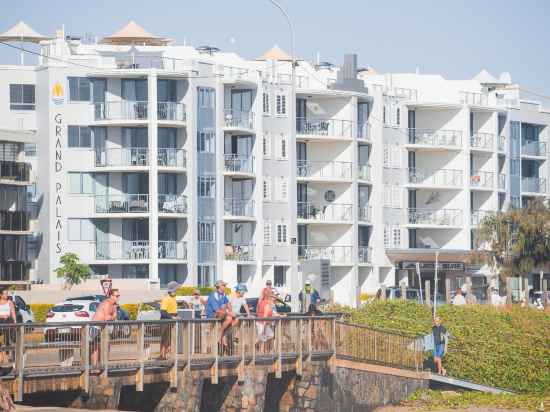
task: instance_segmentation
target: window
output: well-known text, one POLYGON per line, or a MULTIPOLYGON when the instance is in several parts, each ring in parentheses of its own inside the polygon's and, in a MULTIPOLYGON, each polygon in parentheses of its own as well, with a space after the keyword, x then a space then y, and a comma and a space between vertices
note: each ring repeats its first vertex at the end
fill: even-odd
POLYGON ((279 115, 285 115, 287 114, 286 101, 286 95, 282 94, 277 94, 276 99, 276 114, 279 115))
POLYGON ((81 101, 85 102, 89 102, 90 98, 91 84, 89 79, 84 77, 69 77, 69 100, 72 102, 81 101))
POLYGON ((285 134, 281 134, 280 137, 279 146, 278 157, 281 159, 287 159, 288 155, 287 150, 287 141, 285 136, 283 135, 285 134))
POLYGON ((264 238, 264 245, 268 246, 272 245, 272 231, 271 222, 267 221, 268 222, 264 222, 264 230, 263 234, 264 238))
POLYGON ((520 198, 519 196, 511 196, 511 207, 514 209, 518 209, 521 207, 521 203, 520 198))
POLYGON ((288 188, 287 179, 284 177, 279 177, 278 186, 278 200, 283 202, 288 200, 288 188))
POLYGON ((197 151, 202 152, 215 153, 215 133, 211 131, 203 132, 197 132, 197 151))
POLYGON ((399 144, 385 144, 383 154, 383 166, 389 168, 400 168, 401 167, 399 144))
POLYGON ((264 158, 270 158, 271 156, 271 142, 270 135, 267 133, 266 133, 263 138, 263 154, 264 158))
POLYGON ((70 194, 93 194, 93 182, 91 174, 87 173, 71 172, 69 174, 69 186, 70 194))
POLYGON ((10 84, 10 110, 35 110, 35 85, 29 84, 10 84))
POLYGON ((91 143, 91 128, 84 126, 68 126, 68 148, 91 148, 92 144, 91 143))
POLYGON ((519 176, 520 174, 520 160, 518 159, 511 159, 511 175, 515 176, 519 176))
POLYGON ((95 227, 90 219, 68 219, 68 231, 69 241, 94 241, 95 227))
POLYGON ((268 93, 264 92, 263 95, 263 114, 265 115, 269 115, 270 113, 270 107, 269 103, 270 97, 268 93))
POLYGON ((201 287, 207 287, 212 285, 213 271, 213 267, 211 266, 202 265, 198 265, 198 286, 201 287))
POLYGON ((199 86, 198 91, 199 108, 204 109, 209 108, 207 109, 214 108, 215 97, 214 94, 214 89, 208 88, 204 88, 200 87, 199 86))
POLYGON ((400 108, 397 108, 396 111, 396 123, 398 127, 400 124, 400 108))
POLYGON ((215 223, 211 222, 199 222, 198 225, 198 240, 201 242, 214 242, 215 240, 215 223))
POLYGON ((198 193, 199 197, 204 197, 211 198, 215 197, 215 177, 208 177, 200 176, 198 179, 198 193))
POLYGON ((277 244, 282 245, 287 244, 287 225, 285 224, 277 224, 277 244))
POLYGON ((277 287, 285 287, 286 285, 286 267, 282 266, 274 266, 274 286, 277 287))
POLYGON ((401 248, 401 230, 400 226, 396 224, 392 225, 393 224, 386 223, 384 227, 384 248, 401 248))
POLYGON ((271 181, 269 177, 265 177, 263 183, 263 200, 266 201, 270 201, 271 199, 271 181))
POLYGON ((389 224, 385 224, 384 227, 384 246, 385 248, 389 248, 390 246, 390 226, 389 224))
POLYGON ((29 157, 33 157, 36 156, 36 144, 32 143, 26 143, 24 146, 24 148, 25 156, 29 157))
POLYGON ((401 188, 397 185, 384 185, 384 207, 399 208, 401 203, 401 188))
POLYGON ((393 225, 392 232, 392 247, 395 248, 400 248, 401 246, 401 228, 397 225, 393 225))

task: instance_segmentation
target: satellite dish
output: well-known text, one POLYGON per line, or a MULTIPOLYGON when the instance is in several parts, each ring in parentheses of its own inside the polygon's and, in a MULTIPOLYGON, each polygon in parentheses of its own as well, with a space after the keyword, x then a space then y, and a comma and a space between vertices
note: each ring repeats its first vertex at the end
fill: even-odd
POLYGON ((330 203, 334 202, 336 196, 334 191, 332 190, 327 190, 325 193, 324 197, 325 201, 329 202, 330 203))

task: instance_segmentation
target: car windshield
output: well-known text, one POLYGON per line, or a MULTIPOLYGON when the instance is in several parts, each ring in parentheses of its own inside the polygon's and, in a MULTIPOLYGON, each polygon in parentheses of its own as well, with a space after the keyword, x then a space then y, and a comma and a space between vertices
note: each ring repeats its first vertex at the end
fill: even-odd
POLYGON ((63 305, 54 306, 52 310, 54 312, 69 312, 78 311, 82 310, 84 306, 82 305, 65 304, 63 305))

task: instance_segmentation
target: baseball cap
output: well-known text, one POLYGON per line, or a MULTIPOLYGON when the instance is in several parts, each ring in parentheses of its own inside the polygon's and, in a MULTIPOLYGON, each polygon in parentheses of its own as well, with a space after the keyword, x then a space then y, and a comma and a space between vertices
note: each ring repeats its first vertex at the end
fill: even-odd
POLYGON ((169 293, 173 293, 177 291, 177 290, 180 286, 177 282, 173 281, 170 281, 167 285, 167 290, 169 293))

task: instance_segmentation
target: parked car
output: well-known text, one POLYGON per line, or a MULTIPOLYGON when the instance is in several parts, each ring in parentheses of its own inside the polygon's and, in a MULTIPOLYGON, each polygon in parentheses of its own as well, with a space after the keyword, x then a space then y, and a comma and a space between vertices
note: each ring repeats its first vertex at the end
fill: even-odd
POLYGON ((33 323, 35 320, 34 315, 29 305, 27 305, 25 301, 20 296, 16 294, 11 294, 10 299, 14 302, 16 313, 16 323, 33 323))
MULTIPOLYGON (((55 305, 47 314, 46 319, 46 324, 51 324, 65 322, 82 322, 91 321, 99 303, 98 301, 92 300, 78 300, 74 299, 69 301, 65 301, 55 305)), ((65 327, 46 327, 44 331, 46 341, 49 342, 63 340, 72 340, 77 339, 80 335, 80 331, 81 327, 74 325, 65 327)))

